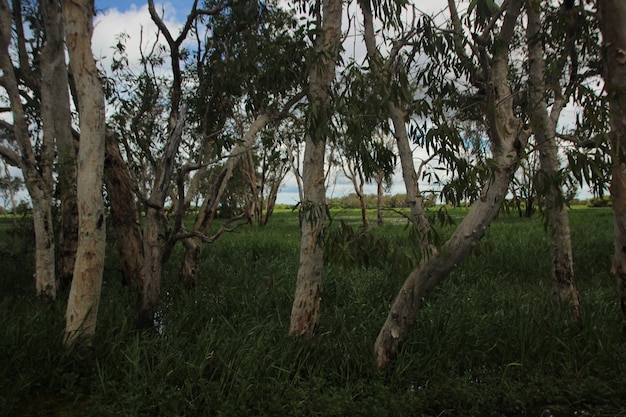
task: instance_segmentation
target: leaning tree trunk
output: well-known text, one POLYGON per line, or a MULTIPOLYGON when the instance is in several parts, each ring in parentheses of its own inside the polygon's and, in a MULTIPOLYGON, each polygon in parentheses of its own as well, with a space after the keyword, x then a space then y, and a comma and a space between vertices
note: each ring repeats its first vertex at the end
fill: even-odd
POLYGON ((539 12, 539 1, 529 1, 528 12, 527 39, 529 50, 529 90, 531 114, 531 122, 539 151, 539 155, 541 168, 539 174, 547 184, 545 199, 545 209, 551 245, 553 287, 556 301, 559 309, 568 309, 573 322, 579 323, 581 319, 580 302, 574 279, 573 260, 569 219, 562 193, 562 184, 559 174, 558 148, 556 141, 556 129, 558 118, 565 104, 565 99, 561 93, 557 92, 552 108, 549 114, 546 100, 545 65, 541 40, 541 22, 539 12))
MULTIPOLYGON (((26 187, 29 193, 33 207, 33 218, 35 237, 35 280, 36 294, 52 299, 56 298, 57 286, 55 270, 55 248, 54 231, 52 217, 52 163, 54 148, 53 137, 48 131, 44 131, 44 138, 40 153, 40 161, 38 161, 30 140, 27 117, 24 109, 16 75, 20 71, 15 68, 11 59, 10 47, 12 36, 12 11, 7 1, 0 1, 0 68, 3 73, 2 78, 2 84, 8 97, 13 118, 13 133, 20 150, 20 163, 26 187)), ((50 107, 52 98, 48 100, 41 105, 50 107)), ((26 67, 20 70, 27 71, 26 67)), ((23 42, 24 38, 17 41, 23 42)), ((15 25, 21 25, 20 21, 15 25)))
POLYGON ((402 344, 408 336, 410 327, 414 321, 416 312, 422 306, 430 292, 438 284, 470 253, 472 249, 484 235, 487 228, 496 217, 507 192, 512 177, 518 165, 520 148, 526 144, 528 134, 522 128, 522 124, 513 111, 513 96, 508 84, 508 47, 520 12, 522 0, 512 2, 505 17, 500 34, 494 45, 493 58, 482 65, 489 65, 491 77, 490 82, 492 87, 487 93, 487 108, 492 110, 486 113, 488 123, 493 155, 496 166, 490 180, 485 186, 479 198, 472 206, 469 212, 443 247, 424 260, 408 276, 394 302, 375 343, 375 351, 377 366, 381 368, 387 365, 397 354, 402 344))
MULTIPOLYGON (((272 119, 272 115, 268 113, 260 114, 249 128, 243 138, 242 143, 236 146, 227 161, 219 177, 213 185, 211 194, 206 196, 194 224, 192 236, 183 239, 183 244, 185 248, 185 254, 182 263, 180 277, 182 282, 188 287, 195 287, 197 284, 203 245, 206 236, 209 232, 215 218, 219 203, 226 189, 235 168, 241 159, 249 150, 252 146, 257 135, 272 119)), ((181 180, 179 187, 184 184, 181 180)))
POLYGON ((91 49, 91 41, 93 33, 94 0, 63 0, 62 4, 66 31, 66 40, 70 61, 70 68, 75 78, 78 101, 81 140, 77 160, 77 195, 79 222, 78 246, 72 283, 66 313, 66 346, 72 346, 79 341, 87 345, 91 344, 95 331, 101 290, 104 262, 106 232, 104 206, 102 192, 105 145, 105 124, 104 95, 95 61, 91 49))
POLYGON ((325 165, 326 138, 331 113, 330 98, 330 89, 335 76, 335 68, 341 41, 342 0, 324 0, 322 4, 322 25, 321 32, 316 40, 314 56, 311 60, 309 72, 309 117, 305 141, 305 151, 303 163, 303 183, 304 199, 301 206, 302 220, 301 225, 300 258, 294 299, 291 312, 289 334, 293 337, 313 337, 319 325, 324 257, 322 243, 322 231, 326 220, 325 177, 324 173, 325 165))
POLYGON ((57 188, 56 197, 60 203, 60 227, 58 232, 57 247, 58 253, 57 262, 58 280, 63 285, 69 284, 72 278, 78 242, 78 211, 76 197, 76 149, 74 145, 71 123, 71 117, 68 72, 65 60, 64 31, 62 11, 58 2, 41 1, 40 6, 42 11, 46 42, 42 51, 41 66, 42 81, 41 86, 41 111, 44 128, 44 135, 51 135, 50 143, 56 144, 57 156, 57 188))
POLYGON ((603 37, 603 51, 605 87, 609 97, 611 130, 610 140, 612 163, 612 179, 610 187, 614 217, 614 249, 612 270, 617 278, 618 288, 618 295, 623 318, 623 328, 626 332, 626 160, 624 156, 626 148, 626 3, 620 0, 599 0, 599 22, 603 37))

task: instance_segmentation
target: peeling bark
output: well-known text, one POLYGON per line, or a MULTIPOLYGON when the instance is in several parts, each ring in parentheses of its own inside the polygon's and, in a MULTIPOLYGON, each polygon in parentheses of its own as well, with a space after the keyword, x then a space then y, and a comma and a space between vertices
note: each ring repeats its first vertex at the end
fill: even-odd
POLYGON ((377 366, 382 369, 391 362, 408 336, 410 328, 414 321, 417 310, 422 307, 429 293, 470 253, 472 249, 484 235, 491 222, 496 218, 518 164, 520 147, 525 146, 529 133, 523 130, 522 123, 513 113, 513 98, 508 83, 509 46, 522 5, 522 0, 513 0, 508 7, 498 38, 494 45, 493 57, 482 62, 490 67, 490 84, 492 88, 487 92, 488 108, 493 109, 485 115, 489 123, 489 134, 492 145, 492 152, 496 166, 491 179, 484 187, 478 200, 473 203, 469 212, 443 247, 421 262, 408 276, 394 302, 374 345, 377 366))
POLYGON ((623 328, 626 333, 626 161, 624 154, 626 147, 626 85, 626 3, 619 0, 600 0, 598 4, 600 28, 603 36, 603 57, 605 69, 605 89, 609 97, 611 130, 610 140, 612 163, 612 177, 610 189, 613 204, 614 222, 614 249, 612 265, 612 272, 616 276, 619 302, 623 319, 623 328))
POLYGON ((325 172, 326 131, 331 114, 330 103, 330 89, 335 76, 335 69, 341 41, 342 0, 322 0, 322 25, 320 34, 316 41, 314 56, 309 65, 309 101, 310 111, 307 129, 305 136, 305 150, 303 164, 303 183, 304 199, 301 206, 302 220, 301 225, 300 258, 294 299, 291 312, 289 334, 293 337, 302 337, 310 338, 314 336, 319 325, 320 313, 320 300, 322 289, 324 256, 322 244, 322 233, 326 219, 325 172))
POLYGON ((102 192, 105 145, 105 116, 104 95, 95 61, 91 49, 93 30, 94 0, 63 0, 62 4, 66 35, 66 42, 70 59, 70 68, 75 78, 79 112, 81 141, 77 159, 77 195, 79 222, 78 246, 72 283, 66 313, 65 343, 69 348, 78 342, 90 346, 94 337, 100 297, 104 264, 106 232, 104 206, 102 192))
POLYGON ((529 74, 531 121, 537 144, 541 166, 539 173, 544 179, 548 186, 545 198, 545 213, 547 217, 548 229, 551 244, 552 270, 553 285, 555 300, 559 309, 568 309, 572 322, 581 323, 580 301, 574 278, 573 260, 569 219, 562 193, 562 185, 559 176, 558 146, 556 142, 556 132, 557 122, 566 101, 560 91, 556 91, 556 98, 549 113, 546 100, 545 65, 541 40, 541 21, 539 13, 540 4, 537 0, 529 2, 528 11, 527 38, 529 50, 529 74))

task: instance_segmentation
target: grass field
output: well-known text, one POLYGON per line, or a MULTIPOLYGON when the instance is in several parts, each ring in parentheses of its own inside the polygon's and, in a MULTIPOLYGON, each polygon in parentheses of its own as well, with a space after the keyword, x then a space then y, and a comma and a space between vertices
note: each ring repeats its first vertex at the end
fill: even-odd
MULTIPOLYGON (((165 269, 159 333, 133 331, 136 298, 121 285, 113 249, 108 254, 97 335, 93 352, 69 355, 60 350, 65 294, 54 305, 33 299, 32 256, 15 241, 8 223, 0 227, 3 257, 0 279, 0 414, 8 416, 528 416, 626 416, 626 338, 621 332, 614 279, 609 275, 612 246, 612 218, 610 209, 573 208, 571 215, 576 278, 583 306, 584 328, 574 328, 555 310, 551 295, 549 244, 540 218, 522 219, 513 215, 501 215, 476 251, 434 293, 425 307, 418 313, 412 333, 394 366, 382 372, 374 370, 373 344, 394 297, 416 257, 404 222, 388 218, 384 227, 373 226, 367 235, 359 234, 357 211, 334 211, 322 306, 322 320, 317 338, 309 341, 289 339, 287 331, 298 261, 298 215, 289 211, 278 212, 266 228, 242 228, 205 248, 200 286, 190 293, 177 282, 181 253, 176 251, 165 269)), ((450 216, 459 222, 465 211, 452 209, 450 216)), ((444 226, 439 231, 444 238, 454 226, 444 226)))

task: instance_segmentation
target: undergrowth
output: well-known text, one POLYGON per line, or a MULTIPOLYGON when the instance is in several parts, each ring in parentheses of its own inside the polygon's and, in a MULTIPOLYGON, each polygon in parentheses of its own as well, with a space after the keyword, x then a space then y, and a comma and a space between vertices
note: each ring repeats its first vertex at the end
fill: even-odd
MULTIPOLYGON (((362 231, 349 213, 343 213, 343 230, 328 231, 327 238, 341 232, 350 262, 333 252, 326 267, 319 334, 311 340, 291 340, 287 335, 298 257, 299 234, 296 214, 278 212, 266 228, 241 228, 205 248, 199 287, 188 292, 176 279, 182 253, 176 250, 165 269, 158 328, 153 332, 138 332, 133 329, 136 299, 121 283, 113 253, 108 259, 96 338, 92 352, 64 352, 60 349, 66 293, 54 304, 32 298, 32 270, 7 264, 0 282, 0 353, 0 411, 8 416, 397 416, 626 415, 626 355, 613 279, 609 272, 612 233, 610 210, 590 209, 571 212, 576 276, 583 306, 583 328, 575 328, 555 309, 551 293, 549 246, 541 220, 500 216, 476 251, 437 289, 417 315, 413 329, 394 366, 379 372, 374 367, 373 344, 396 294, 410 269, 411 239, 401 221, 362 231)), ((451 225, 440 230, 445 236, 451 225)))

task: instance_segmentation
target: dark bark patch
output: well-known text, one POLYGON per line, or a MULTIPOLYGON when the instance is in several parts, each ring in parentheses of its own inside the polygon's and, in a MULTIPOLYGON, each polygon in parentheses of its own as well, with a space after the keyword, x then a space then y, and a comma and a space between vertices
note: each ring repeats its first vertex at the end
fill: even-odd
POLYGON ((104 217, 103 214, 100 214, 99 219, 98 217, 97 226, 96 224, 97 229, 101 229, 103 225, 104 221, 104 217))

